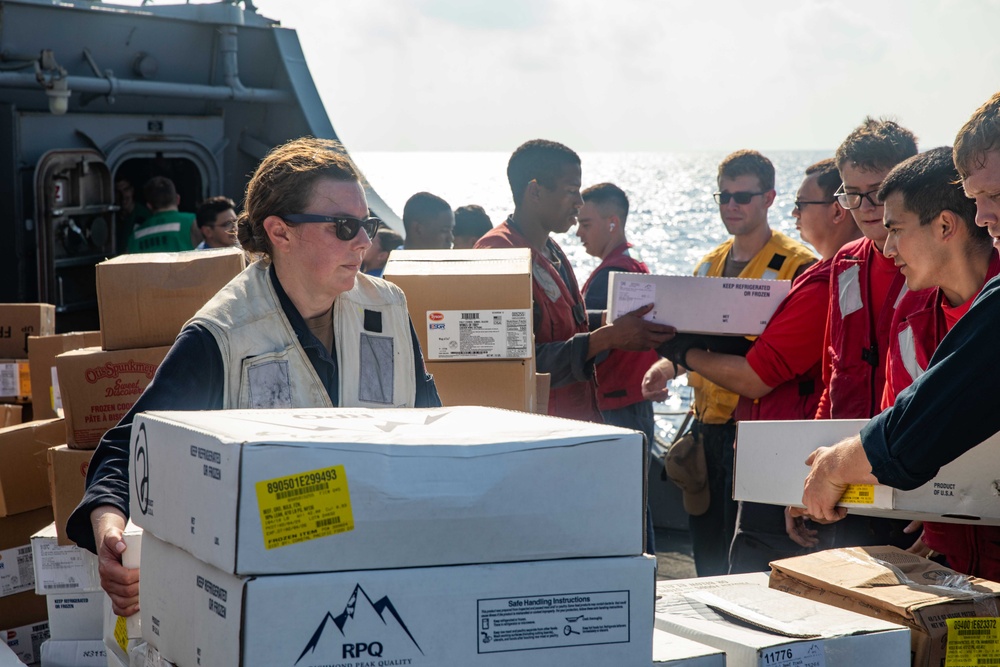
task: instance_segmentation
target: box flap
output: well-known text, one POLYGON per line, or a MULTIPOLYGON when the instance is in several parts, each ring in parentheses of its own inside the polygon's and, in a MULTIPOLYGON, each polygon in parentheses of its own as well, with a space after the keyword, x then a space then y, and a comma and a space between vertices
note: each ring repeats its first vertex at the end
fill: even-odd
POLYGON ((868 605, 894 613, 906 619, 913 619, 917 610, 933 605, 971 602, 983 596, 994 597, 1000 594, 1000 584, 973 577, 967 577, 934 562, 891 546, 877 546, 833 549, 797 557, 775 561, 771 564, 774 571, 818 588, 835 589, 846 596, 862 600, 868 605))

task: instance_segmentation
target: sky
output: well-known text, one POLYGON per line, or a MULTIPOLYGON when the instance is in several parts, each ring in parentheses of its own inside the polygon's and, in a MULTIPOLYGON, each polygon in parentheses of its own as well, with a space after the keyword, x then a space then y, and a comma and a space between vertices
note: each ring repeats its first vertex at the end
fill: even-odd
POLYGON ((922 148, 951 144, 958 130, 976 108, 1000 88, 1000 0, 753 0, 288 0, 254 0, 259 12, 297 31, 310 69, 338 136, 354 151, 509 151, 527 139, 544 138, 560 141, 579 151, 699 151, 833 149, 867 115, 892 117, 916 133, 922 148))

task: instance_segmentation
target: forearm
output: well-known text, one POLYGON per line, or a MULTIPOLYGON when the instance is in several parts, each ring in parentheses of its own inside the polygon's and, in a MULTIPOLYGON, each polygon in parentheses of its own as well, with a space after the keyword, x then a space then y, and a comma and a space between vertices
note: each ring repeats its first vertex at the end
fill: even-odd
POLYGON ((687 352, 686 358, 687 366, 710 381, 728 390, 751 399, 756 399, 766 395, 774 388, 764 383, 747 361, 745 357, 734 355, 715 353, 699 349, 692 349, 687 352))
POLYGON ((590 334, 578 334, 566 341, 536 344, 535 348, 537 372, 551 374, 551 387, 556 388, 574 382, 586 382, 592 379, 594 371, 593 358, 589 356, 589 340, 594 336, 590 334))

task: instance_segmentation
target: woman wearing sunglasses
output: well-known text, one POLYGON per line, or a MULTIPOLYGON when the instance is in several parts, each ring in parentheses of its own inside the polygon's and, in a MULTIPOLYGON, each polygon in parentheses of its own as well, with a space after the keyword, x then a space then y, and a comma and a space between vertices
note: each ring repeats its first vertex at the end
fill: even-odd
POLYGON ((431 376, 427 375, 402 292, 394 285, 358 272, 380 222, 370 216, 359 175, 333 142, 300 138, 273 150, 262 162, 247 187, 245 210, 238 220, 238 241, 255 260, 205 305, 184 327, 149 386, 123 420, 105 435, 89 467, 86 494, 67 524, 69 537, 99 555, 102 586, 110 594, 116 614, 125 616, 138 612, 138 571, 123 568, 120 559, 125 546, 120 537, 128 515, 129 488, 128 469, 130 427, 135 414, 149 410, 195 410, 241 408, 367 407, 435 407, 441 404, 431 376))

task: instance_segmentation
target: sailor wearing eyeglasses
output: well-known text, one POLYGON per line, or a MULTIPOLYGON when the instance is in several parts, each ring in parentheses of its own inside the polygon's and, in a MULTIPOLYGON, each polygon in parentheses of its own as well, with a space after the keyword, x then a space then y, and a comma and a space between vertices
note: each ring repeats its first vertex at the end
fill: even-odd
POLYGON ((127 520, 129 493, 128 464, 130 427, 135 413, 151 410, 199 410, 233 408, 351 407, 436 407, 441 404, 432 378, 426 372, 402 291, 390 283, 358 272, 380 222, 370 216, 358 172, 332 141, 297 139, 268 153, 247 187, 245 210, 238 221, 239 242, 256 260, 219 292, 185 325, 149 386, 121 422, 104 436, 89 466, 85 496, 69 520, 67 528, 70 538, 99 555, 102 588, 110 595, 115 613, 126 617, 138 611, 138 571, 123 568, 121 534, 127 520))
POLYGON ((237 246, 236 228, 237 216, 235 212, 235 202, 230 198, 223 196, 215 196, 207 199, 200 204, 196 210, 196 221, 203 240, 196 246, 196 250, 237 246))
MULTIPOLYGON (((726 157, 719 166, 718 177, 719 191, 714 196, 719 205, 720 215, 730 238, 706 255, 696 267, 694 275, 790 280, 800 275, 817 260, 807 246, 768 226, 768 211, 775 199, 774 181, 775 171, 770 160, 756 151, 740 150, 726 157)), ((699 577, 728 574, 730 548, 736 524, 737 504, 732 499, 732 488, 735 430, 734 412, 740 396, 690 371, 687 382, 694 388, 696 418, 694 432, 703 442, 710 497, 708 508, 700 515, 690 515, 689 522, 696 568, 699 577)), ((671 364, 671 377, 684 369, 671 364)))

